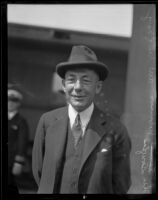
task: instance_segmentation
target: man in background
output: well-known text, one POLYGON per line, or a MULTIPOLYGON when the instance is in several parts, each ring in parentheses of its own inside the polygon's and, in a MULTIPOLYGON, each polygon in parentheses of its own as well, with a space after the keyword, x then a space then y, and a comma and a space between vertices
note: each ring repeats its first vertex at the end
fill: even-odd
POLYGON ((29 132, 28 125, 26 120, 19 112, 20 107, 23 99, 23 96, 21 92, 17 87, 12 84, 8 84, 8 190, 9 194, 17 194, 19 193, 17 185, 15 180, 15 176, 17 176, 21 174, 25 163, 25 159, 27 148, 29 132))
POLYGON ((67 102, 67 106, 43 114, 40 120, 36 131, 33 149, 32 162, 34 177, 38 186, 38 193, 45 193, 50 194, 54 193, 65 194, 100 194, 126 194, 131 184, 130 165, 130 160, 131 142, 126 129, 120 121, 111 115, 109 115, 98 109, 94 102, 95 96, 100 93, 104 81, 108 75, 108 69, 106 65, 98 61, 94 52, 89 48, 82 45, 73 47, 69 58, 67 62, 59 63, 56 68, 56 71, 62 79, 62 84, 67 102))

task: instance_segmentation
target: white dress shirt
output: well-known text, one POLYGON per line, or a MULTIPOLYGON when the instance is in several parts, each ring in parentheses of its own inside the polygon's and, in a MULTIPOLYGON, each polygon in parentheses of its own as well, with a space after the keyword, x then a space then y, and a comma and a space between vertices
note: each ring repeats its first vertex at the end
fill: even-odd
POLYGON ((94 103, 92 103, 88 108, 83 111, 78 113, 72 106, 70 103, 68 106, 68 114, 70 121, 70 127, 72 128, 73 125, 75 121, 77 114, 80 114, 81 124, 82 129, 83 133, 82 137, 83 136, 84 136, 85 131, 91 117, 92 113, 94 109, 94 103))

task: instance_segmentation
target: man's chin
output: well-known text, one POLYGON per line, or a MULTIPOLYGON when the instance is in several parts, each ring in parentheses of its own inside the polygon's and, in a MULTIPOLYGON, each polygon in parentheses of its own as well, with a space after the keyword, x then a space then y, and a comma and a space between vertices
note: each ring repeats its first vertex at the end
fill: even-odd
POLYGON ((86 106, 80 103, 71 103, 72 106, 76 111, 81 112, 86 109, 86 106))

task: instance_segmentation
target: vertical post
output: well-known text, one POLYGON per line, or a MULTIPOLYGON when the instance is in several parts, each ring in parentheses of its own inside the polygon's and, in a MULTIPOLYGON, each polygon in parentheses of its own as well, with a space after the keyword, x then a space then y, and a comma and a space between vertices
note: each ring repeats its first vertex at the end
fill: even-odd
POLYGON ((133 32, 131 40, 131 44, 130 48, 127 78, 126 92, 125 107, 125 111, 123 117, 123 121, 127 128, 132 141, 131 164, 132 181, 132 185, 128 193, 151 193, 151 188, 152 184, 151 180, 152 174, 152 163, 153 159, 152 155, 153 141, 153 134, 154 136, 153 127, 154 120, 153 118, 154 106, 156 98, 156 69, 155 65, 156 59, 155 50, 156 46, 155 31, 155 4, 134 4, 133 23, 133 32))

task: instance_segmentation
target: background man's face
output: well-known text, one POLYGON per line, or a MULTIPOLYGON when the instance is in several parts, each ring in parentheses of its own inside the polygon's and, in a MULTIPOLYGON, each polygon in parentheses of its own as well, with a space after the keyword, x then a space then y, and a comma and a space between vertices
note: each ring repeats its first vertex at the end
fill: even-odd
POLYGON ((102 87, 102 81, 99 81, 99 77, 98 76, 93 70, 85 69, 76 69, 74 70, 68 70, 65 75, 65 79, 63 81, 63 88, 66 95, 67 102, 71 104, 74 108, 76 111, 80 112, 84 110, 89 107, 93 100, 95 96, 95 95, 99 93, 102 87))
POLYGON ((8 111, 11 112, 18 110, 19 106, 20 106, 20 102, 17 101, 17 102, 9 100, 8 101, 8 111))

